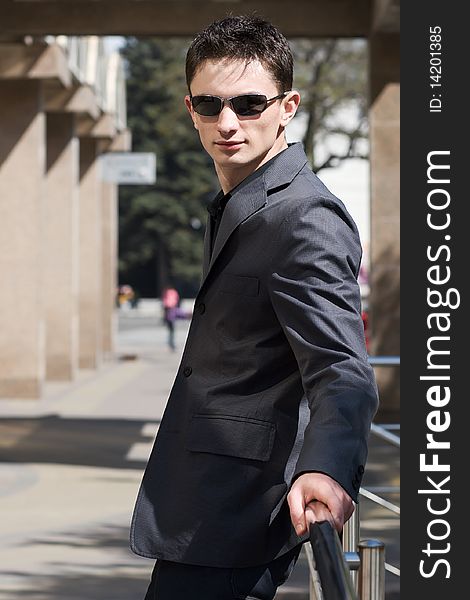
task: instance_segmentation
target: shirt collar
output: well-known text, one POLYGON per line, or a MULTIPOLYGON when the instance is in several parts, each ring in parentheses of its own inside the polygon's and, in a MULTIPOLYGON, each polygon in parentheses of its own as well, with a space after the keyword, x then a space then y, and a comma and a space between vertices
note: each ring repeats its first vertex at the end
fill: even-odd
POLYGON ((212 217, 216 218, 219 211, 222 212, 231 196, 237 189, 241 185, 245 186, 246 184, 250 183, 260 177, 270 167, 272 163, 284 150, 283 150, 261 166, 243 180, 234 188, 225 194, 221 190, 212 201, 208 204, 207 209, 209 213, 212 217))
POLYGON ((230 197, 231 193, 224 194, 222 190, 221 190, 212 201, 208 204, 207 209, 209 213, 212 217, 216 218, 218 213, 223 210, 230 197))

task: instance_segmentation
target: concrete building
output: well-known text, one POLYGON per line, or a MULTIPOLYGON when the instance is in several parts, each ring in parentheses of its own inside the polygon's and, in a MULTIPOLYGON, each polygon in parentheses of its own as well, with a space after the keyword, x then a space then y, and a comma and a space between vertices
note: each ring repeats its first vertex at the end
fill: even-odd
POLYGON ((0 238, 0 271, 3 289, 0 316, 0 397, 40 398, 44 380, 72 380, 80 367, 97 368, 104 354, 112 350, 113 342, 117 247, 117 185, 102 182, 99 175, 98 157, 104 152, 130 149, 130 138, 126 129, 125 86, 123 68, 119 55, 105 55, 102 39, 96 36, 78 38, 61 36, 23 37, 0 41, 0 220, 2 231, 0 238))
MULTIPOLYGON (((192 35, 211 21, 228 13, 257 13, 277 24, 287 36, 364 37, 369 41, 370 91, 370 144, 371 218, 370 251, 371 274, 369 307, 373 355, 399 355, 399 0, 297 0, 294 9, 281 0, 6 0, 0 4, 0 217, 4 235, 1 240, 0 272, 9 289, 4 293, 0 321, 0 395, 39 395, 43 377, 71 377, 78 366, 98 366, 103 352, 112 347, 108 310, 102 309, 101 298, 109 292, 113 261, 109 246, 115 247, 112 219, 115 191, 96 182, 96 157, 111 145, 115 147, 125 126, 102 102, 103 98, 85 77, 77 78, 60 43, 40 41, 37 36, 55 35, 192 35), (61 286, 55 286, 57 297, 42 285, 47 281, 56 281, 60 273, 61 286), (66 201, 60 205, 61 192, 66 201)), ((399 408, 399 367, 377 368, 383 412, 399 408)))

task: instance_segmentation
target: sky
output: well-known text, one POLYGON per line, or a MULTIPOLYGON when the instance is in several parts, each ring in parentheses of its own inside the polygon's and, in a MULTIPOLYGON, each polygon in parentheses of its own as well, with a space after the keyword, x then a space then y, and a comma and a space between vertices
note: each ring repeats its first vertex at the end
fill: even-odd
POLYGON ((107 51, 111 52, 115 50, 119 50, 120 47, 124 45, 125 41, 125 38, 120 36, 105 36, 104 41, 105 47, 107 51))

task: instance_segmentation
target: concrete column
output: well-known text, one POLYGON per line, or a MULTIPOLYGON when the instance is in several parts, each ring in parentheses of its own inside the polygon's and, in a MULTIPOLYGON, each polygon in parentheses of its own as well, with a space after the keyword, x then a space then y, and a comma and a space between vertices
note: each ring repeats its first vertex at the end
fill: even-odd
POLYGON ((98 142, 92 138, 85 137, 80 139, 79 209, 80 215, 79 256, 79 368, 97 368, 101 362, 102 354, 102 246, 101 241, 102 223, 101 187, 98 177, 98 142))
POLYGON ((78 181, 79 151, 78 140, 74 135, 74 118, 73 114, 49 113, 47 117, 47 128, 46 221, 44 243, 46 251, 45 272, 46 344, 46 378, 52 380, 71 380, 75 377, 78 367, 78 238, 79 230, 78 181))
MULTIPOLYGON (((398 34, 375 34, 370 40, 370 80, 371 102, 370 108, 371 178, 371 266, 370 305, 371 353, 375 355, 400 355, 400 209, 400 130, 399 44, 398 34)), ((381 399, 380 410, 383 416, 399 409, 399 367, 377 367, 376 373, 381 399)))
POLYGON ((103 324, 102 331, 102 349, 105 354, 113 353, 116 325, 116 291, 117 285, 118 229, 118 202, 117 185, 112 183, 102 182, 102 203, 103 211, 102 234, 102 315, 103 324))
POLYGON ((43 187, 45 167, 45 118, 42 108, 41 84, 38 80, 0 81, 0 274, 1 282, 0 305, 0 397, 38 398, 41 394, 45 371, 45 353, 43 303, 42 259, 43 253, 44 200, 43 187))

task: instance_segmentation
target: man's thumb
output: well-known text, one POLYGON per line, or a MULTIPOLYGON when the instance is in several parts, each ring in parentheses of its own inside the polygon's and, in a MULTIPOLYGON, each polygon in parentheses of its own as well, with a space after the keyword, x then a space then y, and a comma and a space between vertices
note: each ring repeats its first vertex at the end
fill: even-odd
POLYGON ((293 525, 296 531, 297 535, 302 535, 306 531, 305 514, 305 505, 303 499, 303 495, 300 491, 293 487, 289 494, 287 498, 289 506, 291 519, 293 525))

